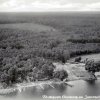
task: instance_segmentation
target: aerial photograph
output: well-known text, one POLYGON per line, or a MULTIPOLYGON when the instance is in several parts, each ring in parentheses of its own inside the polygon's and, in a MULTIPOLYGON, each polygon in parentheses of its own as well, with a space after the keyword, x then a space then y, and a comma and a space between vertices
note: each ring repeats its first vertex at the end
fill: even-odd
POLYGON ((0 100, 100 100, 100 0, 0 0, 0 100))

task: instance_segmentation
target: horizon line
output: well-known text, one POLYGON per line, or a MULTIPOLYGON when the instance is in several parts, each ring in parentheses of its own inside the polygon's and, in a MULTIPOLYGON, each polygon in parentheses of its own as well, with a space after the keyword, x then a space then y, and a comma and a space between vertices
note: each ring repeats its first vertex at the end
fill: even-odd
POLYGON ((85 10, 87 11, 0 11, 0 13, 42 13, 55 12, 100 12, 100 11, 89 11, 85 10))

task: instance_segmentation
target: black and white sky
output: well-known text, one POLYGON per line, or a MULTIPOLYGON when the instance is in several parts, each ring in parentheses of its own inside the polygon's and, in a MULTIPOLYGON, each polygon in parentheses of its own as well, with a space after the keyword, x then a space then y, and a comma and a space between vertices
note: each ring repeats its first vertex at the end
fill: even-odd
POLYGON ((100 11, 100 0, 0 0, 0 12, 33 12, 31 11, 36 12, 40 12, 44 11, 42 12, 47 11, 45 12, 50 11, 100 11))

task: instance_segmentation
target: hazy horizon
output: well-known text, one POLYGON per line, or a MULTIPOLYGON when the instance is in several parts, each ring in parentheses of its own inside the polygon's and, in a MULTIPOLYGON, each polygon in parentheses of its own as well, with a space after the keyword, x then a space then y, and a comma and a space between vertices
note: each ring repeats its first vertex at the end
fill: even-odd
POLYGON ((29 12, 25 11, 27 12, 23 11, 11 11, 5 12, 7 11, 3 11, 1 12, 0 10, 0 13, 56 13, 54 14, 59 13, 100 13, 100 11, 27 11, 29 12))

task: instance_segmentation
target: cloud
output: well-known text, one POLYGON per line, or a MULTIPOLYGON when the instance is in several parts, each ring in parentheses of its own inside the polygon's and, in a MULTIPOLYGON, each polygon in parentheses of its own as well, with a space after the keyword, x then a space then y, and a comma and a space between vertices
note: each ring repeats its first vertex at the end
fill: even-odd
MULTIPOLYGON (((68 1, 70 0, 58 0, 60 1, 56 0, 55 1, 53 0, 33 0, 35 1, 31 0, 6 0, 4 3, 4 0, 2 0, 2 3, 0 3, 0 11, 5 12, 3 11, 10 12, 19 12, 23 11, 21 12, 27 11, 27 12, 31 11, 29 12, 34 11, 100 11, 100 2, 90 2, 91 0, 87 0, 88 1, 86 4, 86 0, 75 0, 74 1, 73 3, 72 0, 68 1), (83 2, 80 2, 81 1, 83 2)), ((93 0, 91 1, 95 1, 93 0)), ((96 0, 97 1, 99 0, 96 0)))
POLYGON ((96 3, 93 3, 85 5, 87 6, 82 10, 87 10, 90 11, 88 10, 93 11, 100 11, 100 2, 96 3))

